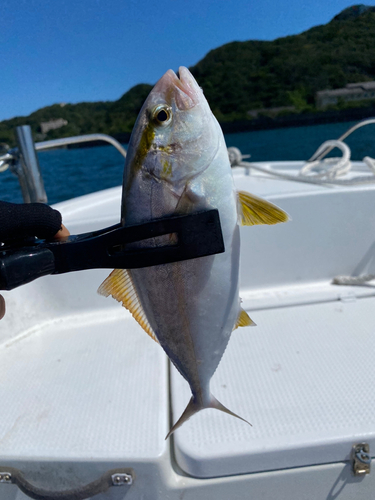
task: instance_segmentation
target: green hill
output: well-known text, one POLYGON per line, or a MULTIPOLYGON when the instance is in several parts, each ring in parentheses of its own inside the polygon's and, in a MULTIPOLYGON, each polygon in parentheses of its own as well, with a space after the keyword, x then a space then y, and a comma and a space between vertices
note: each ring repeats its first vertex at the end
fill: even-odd
POLYGON ((319 90, 340 88, 349 83, 361 82, 375 79, 375 47, 374 43, 375 25, 375 7, 361 10, 356 6, 345 10, 326 25, 315 27, 301 34, 278 39, 271 42, 258 41, 234 42, 215 49, 191 69, 202 87, 211 106, 220 121, 225 121, 244 117, 248 110, 255 109, 295 105, 298 111, 311 110, 315 107, 315 93, 319 90))
POLYGON ((41 138, 40 123, 60 118, 67 120, 68 124, 58 129, 49 131, 46 135, 45 140, 82 134, 103 133, 119 137, 128 135, 131 131, 137 116, 144 101, 153 85, 143 84, 138 84, 125 93, 119 100, 111 102, 87 102, 76 104, 57 104, 40 109, 26 117, 18 117, 0 122, 0 141, 11 145, 15 145, 14 132, 15 127, 24 124, 29 124, 37 138, 41 138))
MULTIPOLYGON (((260 41, 232 42, 209 52, 203 59, 190 69, 203 89, 214 113, 222 123, 240 120, 251 120, 248 110, 287 106, 294 106, 296 112, 315 112, 315 93, 319 90, 340 88, 349 83, 375 80, 375 7, 356 5, 341 12, 326 25, 318 26, 300 34, 277 39, 273 41, 260 41)), ((152 87, 147 84, 139 84, 129 90, 119 100, 112 102, 85 103, 47 106, 26 117, 19 117, 0 122, 0 142, 14 143, 14 126, 29 123, 36 134, 40 131, 40 123, 61 117, 69 122, 66 126, 48 132, 45 139, 97 132, 106 133, 116 136, 130 132, 143 102, 152 87)))

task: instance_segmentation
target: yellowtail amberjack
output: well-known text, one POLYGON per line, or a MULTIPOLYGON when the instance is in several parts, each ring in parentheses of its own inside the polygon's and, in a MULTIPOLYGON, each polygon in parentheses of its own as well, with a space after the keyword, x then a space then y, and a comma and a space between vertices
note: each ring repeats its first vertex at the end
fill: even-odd
MULTIPOLYGON (((98 289, 105 296, 111 295, 126 307, 146 332, 160 344, 180 373, 190 385, 192 397, 181 417, 172 428, 167 437, 195 413, 206 408, 215 408, 240 418, 222 405, 210 392, 210 381, 224 353, 233 329, 254 324, 245 311, 240 308, 239 287, 239 264, 240 244, 239 225, 272 224, 288 221, 286 213, 272 204, 247 193, 235 190, 227 151, 221 128, 212 113, 201 89, 187 68, 181 66, 178 77, 171 69, 159 80, 144 103, 132 132, 124 173, 121 220, 123 225, 138 224, 166 216, 186 214, 214 208, 219 210, 226 251, 222 254, 135 270, 114 270, 98 289)), ((172 235, 137 243, 135 247, 156 246, 174 242, 172 235)))

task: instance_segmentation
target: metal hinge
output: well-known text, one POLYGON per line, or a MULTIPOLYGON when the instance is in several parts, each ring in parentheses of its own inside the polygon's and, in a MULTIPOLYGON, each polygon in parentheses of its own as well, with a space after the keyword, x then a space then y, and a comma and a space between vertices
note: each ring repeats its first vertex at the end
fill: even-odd
POLYGON ((371 462, 370 449, 369 444, 365 443, 361 443, 353 445, 352 452, 352 468, 354 475, 358 476, 362 476, 370 473, 371 467, 371 462))
POLYGON ((118 474, 114 474, 111 476, 112 480, 112 484, 115 486, 131 485, 133 481, 133 479, 132 475, 124 473, 116 473, 118 474))
POLYGON ((7 472, 0 472, 0 483, 11 483, 11 477, 12 479, 11 473, 7 472))

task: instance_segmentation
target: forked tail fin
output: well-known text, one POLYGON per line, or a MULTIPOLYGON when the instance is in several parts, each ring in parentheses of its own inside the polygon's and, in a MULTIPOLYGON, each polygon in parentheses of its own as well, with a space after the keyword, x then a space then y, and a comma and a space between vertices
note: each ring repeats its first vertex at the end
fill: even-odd
POLYGON ((192 416, 202 410, 208 408, 213 408, 219 410, 235 417, 243 421, 252 427, 252 424, 238 415, 234 413, 223 405, 211 394, 210 400, 208 404, 204 405, 198 402, 192 397, 184 411, 178 420, 173 426, 167 435, 165 439, 168 439, 174 431, 180 427, 192 416))

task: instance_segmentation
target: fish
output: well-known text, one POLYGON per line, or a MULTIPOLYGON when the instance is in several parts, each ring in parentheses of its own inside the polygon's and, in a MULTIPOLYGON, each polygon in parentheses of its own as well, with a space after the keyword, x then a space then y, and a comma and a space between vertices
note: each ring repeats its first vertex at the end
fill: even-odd
MULTIPOLYGON (((247 422, 220 403, 211 393, 210 381, 220 362, 234 328, 256 325, 242 308, 239 293, 240 225, 274 224, 288 221, 288 216, 282 209, 267 201, 243 191, 236 192, 223 133, 201 89, 191 73, 186 67, 180 67, 178 74, 169 69, 155 85, 144 102, 133 129, 129 144, 124 171, 121 212, 121 224, 125 226, 144 223, 164 217, 189 214, 210 209, 218 209, 225 247, 224 253, 178 262, 131 270, 115 269, 101 285, 97 292, 107 297, 111 295, 125 307, 149 336, 159 344, 190 387, 192 395, 187 407, 168 433, 166 439, 195 413, 207 408, 215 408, 247 422)), ((176 235, 171 234, 134 243, 133 248, 156 247, 175 244, 176 235)))

